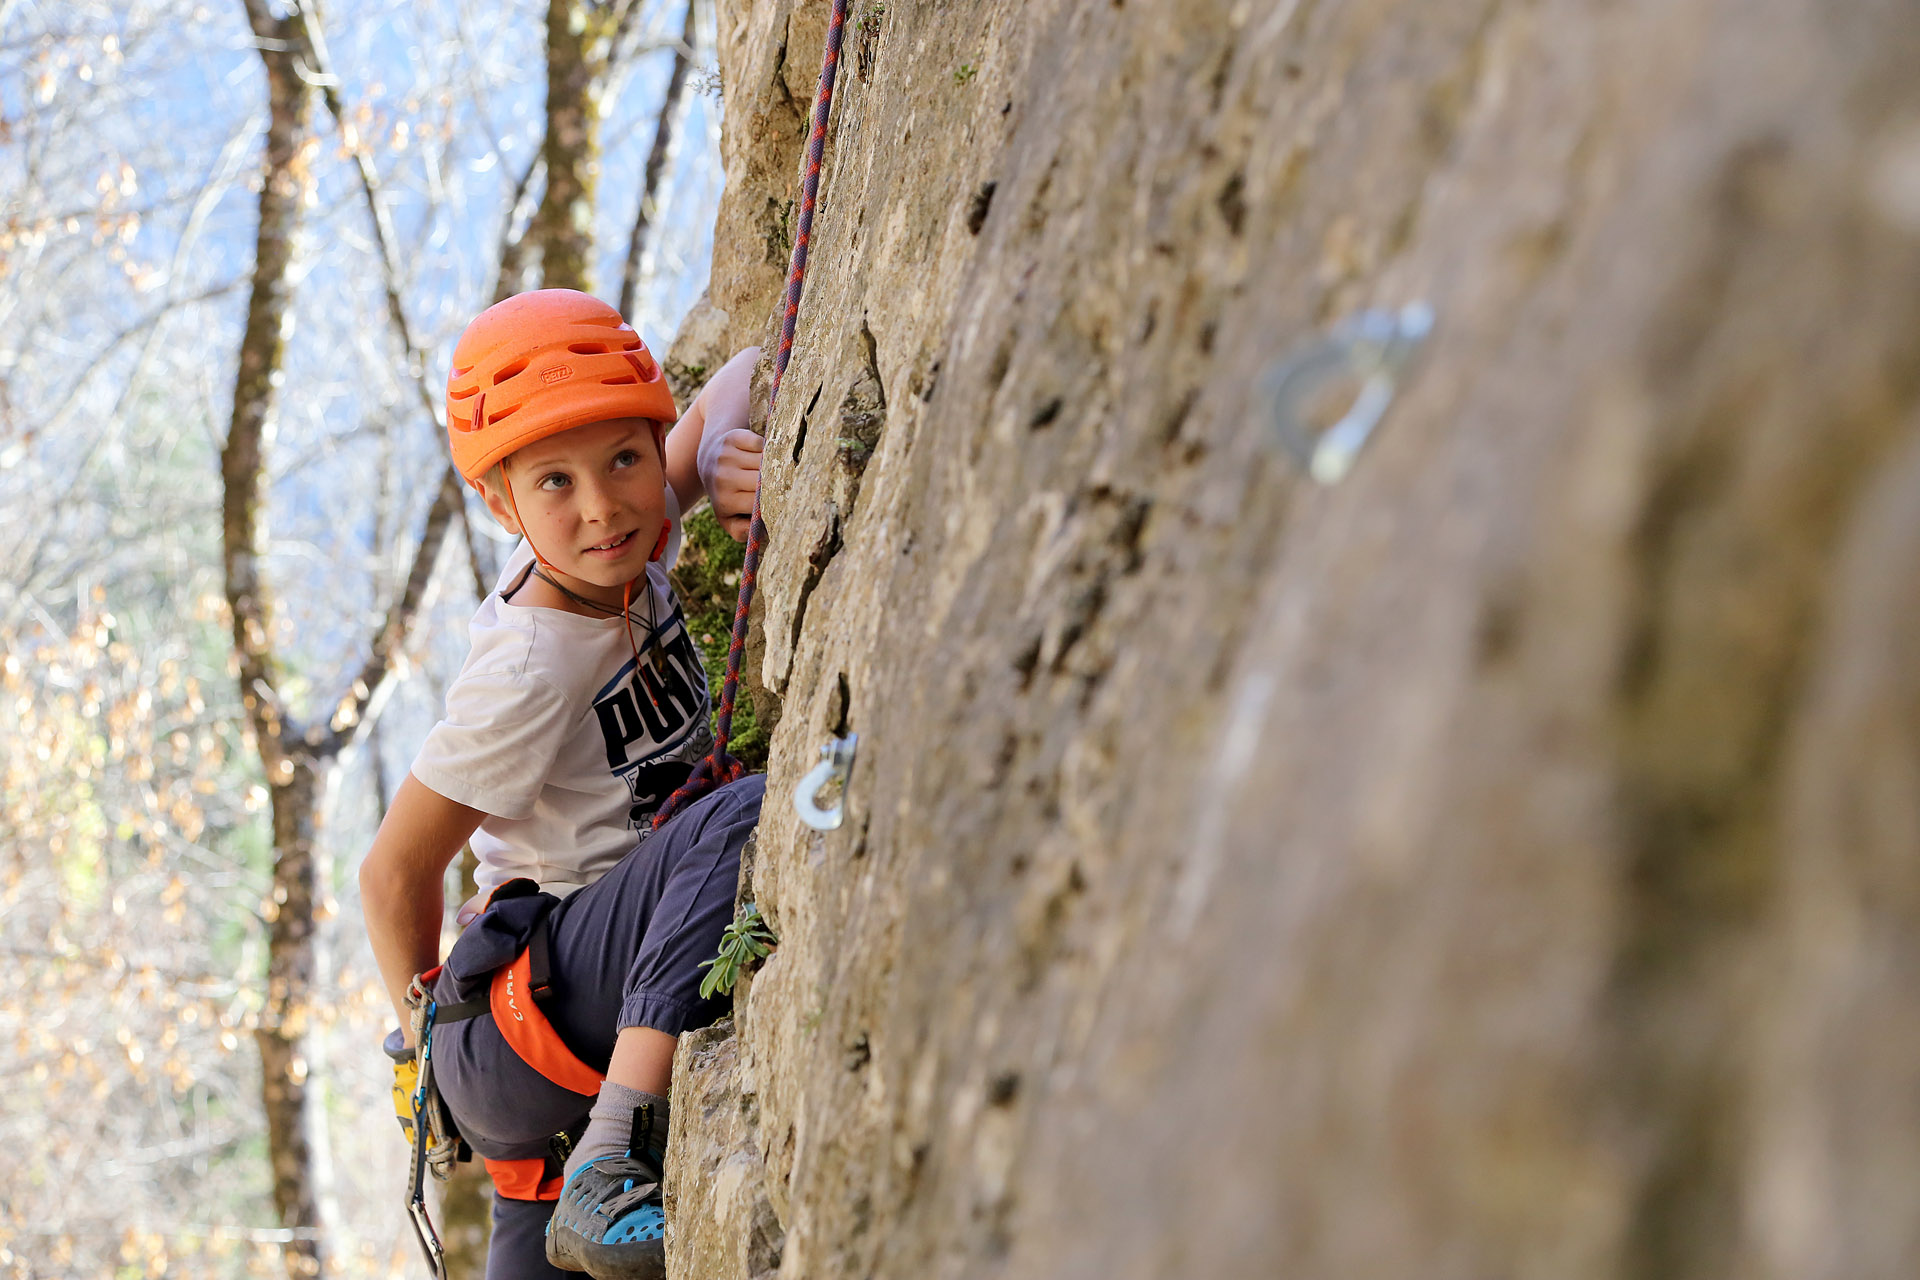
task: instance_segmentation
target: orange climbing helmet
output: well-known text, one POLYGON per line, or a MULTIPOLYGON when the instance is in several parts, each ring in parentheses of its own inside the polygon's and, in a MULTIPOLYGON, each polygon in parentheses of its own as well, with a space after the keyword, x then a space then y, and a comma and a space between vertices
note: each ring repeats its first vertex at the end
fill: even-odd
POLYGON ((453 464, 473 485, 503 458, 528 444, 575 427, 616 418, 639 417, 671 424, 679 415, 659 366, 633 328, 609 305, 585 293, 567 289, 546 289, 514 295, 486 309, 468 325, 455 348, 447 389, 446 414, 453 464))

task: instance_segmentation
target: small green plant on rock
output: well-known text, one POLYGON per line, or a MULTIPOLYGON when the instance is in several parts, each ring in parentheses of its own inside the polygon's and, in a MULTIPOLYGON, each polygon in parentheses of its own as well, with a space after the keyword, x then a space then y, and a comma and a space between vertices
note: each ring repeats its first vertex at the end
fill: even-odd
POLYGON ((860 27, 864 34, 871 36, 877 34, 886 14, 886 6, 883 2, 868 5, 860 21, 860 27))
POLYGON ((970 63, 965 63, 956 68, 953 73, 953 77, 955 85, 964 85, 971 81, 979 69, 970 63))
POLYGON ((702 999, 731 992, 740 972, 746 965, 767 957, 778 942, 754 903, 747 903, 723 932, 716 957, 702 962, 699 967, 708 969, 699 988, 702 999))

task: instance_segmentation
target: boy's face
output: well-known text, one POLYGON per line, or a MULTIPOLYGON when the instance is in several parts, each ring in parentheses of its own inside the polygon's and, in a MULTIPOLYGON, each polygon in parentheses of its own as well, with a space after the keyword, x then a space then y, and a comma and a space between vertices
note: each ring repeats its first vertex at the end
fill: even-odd
POLYGON ((647 419, 623 417, 570 429, 525 446, 503 460, 503 475, 512 495, 489 484, 484 491, 488 507, 505 528, 527 536, 540 554, 553 566, 562 585, 583 596, 619 608, 623 587, 644 572, 665 520, 665 480, 657 425, 647 419))

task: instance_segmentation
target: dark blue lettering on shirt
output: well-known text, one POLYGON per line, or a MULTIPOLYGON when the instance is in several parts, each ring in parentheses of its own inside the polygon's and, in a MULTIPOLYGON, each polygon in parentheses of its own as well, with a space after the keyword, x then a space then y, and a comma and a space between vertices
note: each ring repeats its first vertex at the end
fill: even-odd
POLYGON ((609 769, 626 783, 630 792, 629 828, 640 830, 658 807, 685 781, 696 761, 669 759, 685 747, 690 737, 706 729, 711 709, 705 672, 678 608, 660 624, 660 643, 644 645, 638 661, 629 661, 595 696, 593 707, 603 736, 609 769))

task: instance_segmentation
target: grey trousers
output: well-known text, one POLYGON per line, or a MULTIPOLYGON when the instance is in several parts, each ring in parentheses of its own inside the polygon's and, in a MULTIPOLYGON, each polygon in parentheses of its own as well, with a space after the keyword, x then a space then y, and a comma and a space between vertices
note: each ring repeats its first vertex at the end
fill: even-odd
MULTIPOLYGON (((730 1008, 729 998, 700 998, 701 962, 715 957, 722 930, 732 917, 741 849, 758 820, 765 779, 754 775, 710 793, 653 834, 601 879, 561 902, 545 894, 496 899, 460 936, 434 985, 434 1000, 444 1005, 487 999, 494 973, 520 956, 541 919, 546 923, 552 994, 538 1007, 573 1056, 596 1072, 604 1072, 620 1029, 644 1025, 674 1035, 709 1024, 730 1008)), ((565 1275, 544 1260, 544 1233, 558 1190, 560 1163, 552 1138, 582 1132, 594 1094, 563 1087, 521 1058, 488 1012, 433 1028, 431 1053, 440 1093, 462 1136, 487 1163, 496 1185, 487 1280, 561 1280, 565 1275)))

